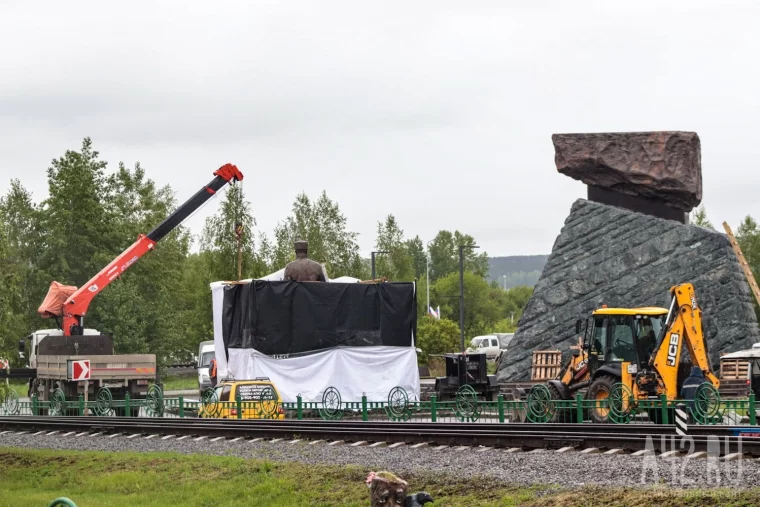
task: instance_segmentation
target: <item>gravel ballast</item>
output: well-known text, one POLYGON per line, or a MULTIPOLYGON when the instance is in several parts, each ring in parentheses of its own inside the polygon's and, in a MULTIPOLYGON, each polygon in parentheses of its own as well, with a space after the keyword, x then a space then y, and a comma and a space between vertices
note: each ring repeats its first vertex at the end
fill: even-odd
POLYGON ((462 477, 483 477, 488 480, 497 480, 506 484, 529 485, 537 484, 576 487, 588 485, 609 486, 635 486, 668 485, 681 488, 735 487, 743 488, 756 487, 760 482, 760 461, 752 459, 723 463, 715 459, 665 459, 658 457, 637 457, 629 455, 582 455, 578 452, 558 453, 549 450, 509 453, 497 448, 478 452, 479 448, 412 449, 408 446, 391 448, 342 445, 330 446, 323 443, 312 445, 303 440, 296 443, 241 440, 234 443, 227 439, 214 442, 189 438, 183 440, 139 437, 129 439, 126 434, 110 439, 107 435, 70 437, 8 433, 0 436, 0 447, 117 452, 173 452, 185 454, 206 454, 308 464, 349 465, 365 466, 369 470, 387 469, 399 473, 441 473, 462 477))

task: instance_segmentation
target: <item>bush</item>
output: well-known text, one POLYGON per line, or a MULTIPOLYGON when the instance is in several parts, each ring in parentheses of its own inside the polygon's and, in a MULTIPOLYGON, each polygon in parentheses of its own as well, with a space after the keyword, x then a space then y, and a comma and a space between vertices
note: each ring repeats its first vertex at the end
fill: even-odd
POLYGON ((460 333, 458 325, 452 321, 447 319, 437 319, 428 316, 421 318, 418 323, 417 334, 417 347, 422 350, 418 357, 419 364, 427 364, 429 355, 434 354, 441 354, 454 352, 459 350, 460 333))

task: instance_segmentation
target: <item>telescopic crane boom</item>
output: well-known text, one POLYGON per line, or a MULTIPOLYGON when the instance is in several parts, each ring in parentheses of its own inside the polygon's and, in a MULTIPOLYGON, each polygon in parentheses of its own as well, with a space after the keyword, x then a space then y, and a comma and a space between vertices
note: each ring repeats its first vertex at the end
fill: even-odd
POLYGON ((192 197, 178 208, 167 218, 146 235, 141 234, 135 242, 86 283, 72 294, 63 304, 63 331, 66 336, 83 334, 83 318, 87 311, 90 304, 94 297, 144 255, 153 249, 156 243, 167 235, 209 199, 226 184, 235 181, 242 181, 243 175, 234 164, 226 164, 213 173, 215 177, 212 181, 203 187, 192 197))

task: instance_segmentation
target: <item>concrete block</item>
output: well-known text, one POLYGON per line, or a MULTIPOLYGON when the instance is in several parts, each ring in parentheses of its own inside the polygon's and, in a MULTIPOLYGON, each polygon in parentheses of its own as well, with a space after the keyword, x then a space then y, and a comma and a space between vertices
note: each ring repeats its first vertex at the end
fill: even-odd
POLYGON ((667 451, 660 454, 660 458, 666 459, 669 458, 674 458, 682 456, 682 455, 681 451, 675 450, 670 450, 672 451, 667 451))
POLYGON ((645 449, 634 452, 632 455, 635 456, 654 456, 654 451, 650 449, 645 449))
POLYGON ((576 451, 575 447, 567 446, 569 447, 563 447, 561 448, 556 450, 556 453, 561 454, 567 453, 574 452, 576 451))
POLYGON ((375 442, 371 444, 368 446, 371 448, 376 448, 387 447, 387 443, 385 442, 375 442))
POLYGON ((77 433, 73 431, 69 432, 68 432, 61 436, 66 437, 71 436, 77 433))
POLYGON ((430 447, 428 446, 430 445, 426 442, 422 442, 424 443, 418 443, 410 446, 410 448, 415 449, 422 449, 430 447))
POLYGON ((345 444, 346 443, 342 440, 335 440, 337 441, 332 441, 327 445, 330 446, 340 446, 345 444))
POLYGON ((160 436, 156 434, 152 434, 145 437, 145 440, 149 440, 152 439, 157 438, 160 436))
POLYGON ((590 447, 584 449, 580 451, 580 454, 587 455, 596 454, 600 454, 600 449, 594 447, 590 447))
POLYGON ((55 435, 59 433, 59 431, 52 431, 48 433, 46 433, 46 436, 51 436, 55 435))
POLYGON ((272 444, 283 442, 285 440, 282 438, 276 438, 271 440, 268 442, 272 444))
POLYGON ((90 435, 89 434, 89 438, 92 438, 102 435, 102 432, 98 432, 94 433, 90 435))
POLYGON ((398 442, 391 444, 387 447, 390 449, 394 449, 402 447, 406 445, 404 442, 398 442))
POLYGON ((506 454, 510 454, 519 453, 523 452, 523 449, 519 447, 514 447, 512 448, 507 449, 504 451, 506 454))
POLYGON ((685 459, 704 459, 708 457, 708 453, 703 451, 700 451, 685 455, 685 459))
POLYGON ((178 438, 177 437, 177 441, 181 441, 192 437, 188 436, 190 435, 184 435, 182 436, 178 438))
POLYGON ((450 446, 444 445, 439 445, 434 448, 434 450, 443 450, 448 448, 450 446))
POLYGON ((31 436, 37 436, 42 434, 43 433, 45 432, 43 431, 39 431, 35 433, 31 436))
POLYGON ((367 446, 369 442, 365 441, 358 441, 353 443, 349 446, 354 447, 358 447, 367 446))
POLYGON ((477 448, 476 452, 481 453, 489 451, 493 449, 492 447, 479 447, 481 448, 477 448))
POLYGON ((301 440, 299 439, 295 439, 287 442, 289 443, 287 444, 297 444, 301 442, 301 440))
POLYGON ((171 439, 175 437, 175 435, 171 434, 169 435, 168 435, 161 437, 161 440, 167 440, 171 439))
POLYGON ((260 437, 259 437, 252 439, 248 442, 251 443, 255 443, 263 441, 264 439, 260 437))
POLYGON ((205 436, 201 436, 196 438, 195 437, 194 441, 197 442, 205 440, 209 437, 205 436))
POLYGON ((116 433, 108 436, 105 438, 111 439, 116 438, 122 435, 120 434, 122 433, 116 433))
POLYGON ((237 437, 229 441, 229 443, 235 443, 240 441, 244 439, 244 437, 237 437))
POLYGON ((721 458, 721 461, 727 462, 734 461, 739 461, 745 459, 747 456, 743 453, 732 453, 726 455, 721 458))
POLYGON ((623 449, 615 448, 614 449, 610 449, 603 453, 605 455, 621 455, 626 453, 623 449))
POLYGON ((319 440, 310 441, 308 445, 316 445, 320 444, 325 443, 325 440, 323 440, 319 439, 319 440))
POLYGON ((217 442, 222 441, 226 439, 226 437, 220 436, 218 437, 216 437, 210 440, 210 442, 217 442))

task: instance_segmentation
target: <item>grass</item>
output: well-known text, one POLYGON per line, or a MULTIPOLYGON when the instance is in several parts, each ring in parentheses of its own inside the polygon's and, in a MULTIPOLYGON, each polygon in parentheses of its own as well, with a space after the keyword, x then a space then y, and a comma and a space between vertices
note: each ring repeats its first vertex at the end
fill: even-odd
POLYGON ((190 376, 186 375, 184 376, 168 376, 163 378, 164 391, 189 390, 199 390, 198 377, 195 375, 190 376))
MULTIPOLYGON (((317 466, 292 463, 276 463, 232 457, 218 457, 161 453, 119 453, 37 450, 0 448, 0 507, 34 507, 47 505, 56 497, 67 496, 80 507, 144 506, 149 507, 182 505, 207 507, 258 506, 368 506, 370 493, 363 482, 370 469, 354 466, 317 466)), ((489 478, 458 479, 432 474, 402 475, 410 484, 410 491, 426 490, 435 498, 434 507, 509 507, 514 506, 543 507, 618 507, 633 505, 638 507, 711 506, 734 507, 760 504, 760 490, 710 490, 682 491, 669 488, 627 489, 601 488, 586 488, 567 490, 544 486, 523 487, 503 485, 489 478)))
MULTIPOLYGON (((14 379, 9 380, 9 387, 18 394, 19 397, 26 397, 28 393, 28 384, 26 380, 14 379)), ((5 380, 0 380, 0 382, 5 382, 5 380)))

